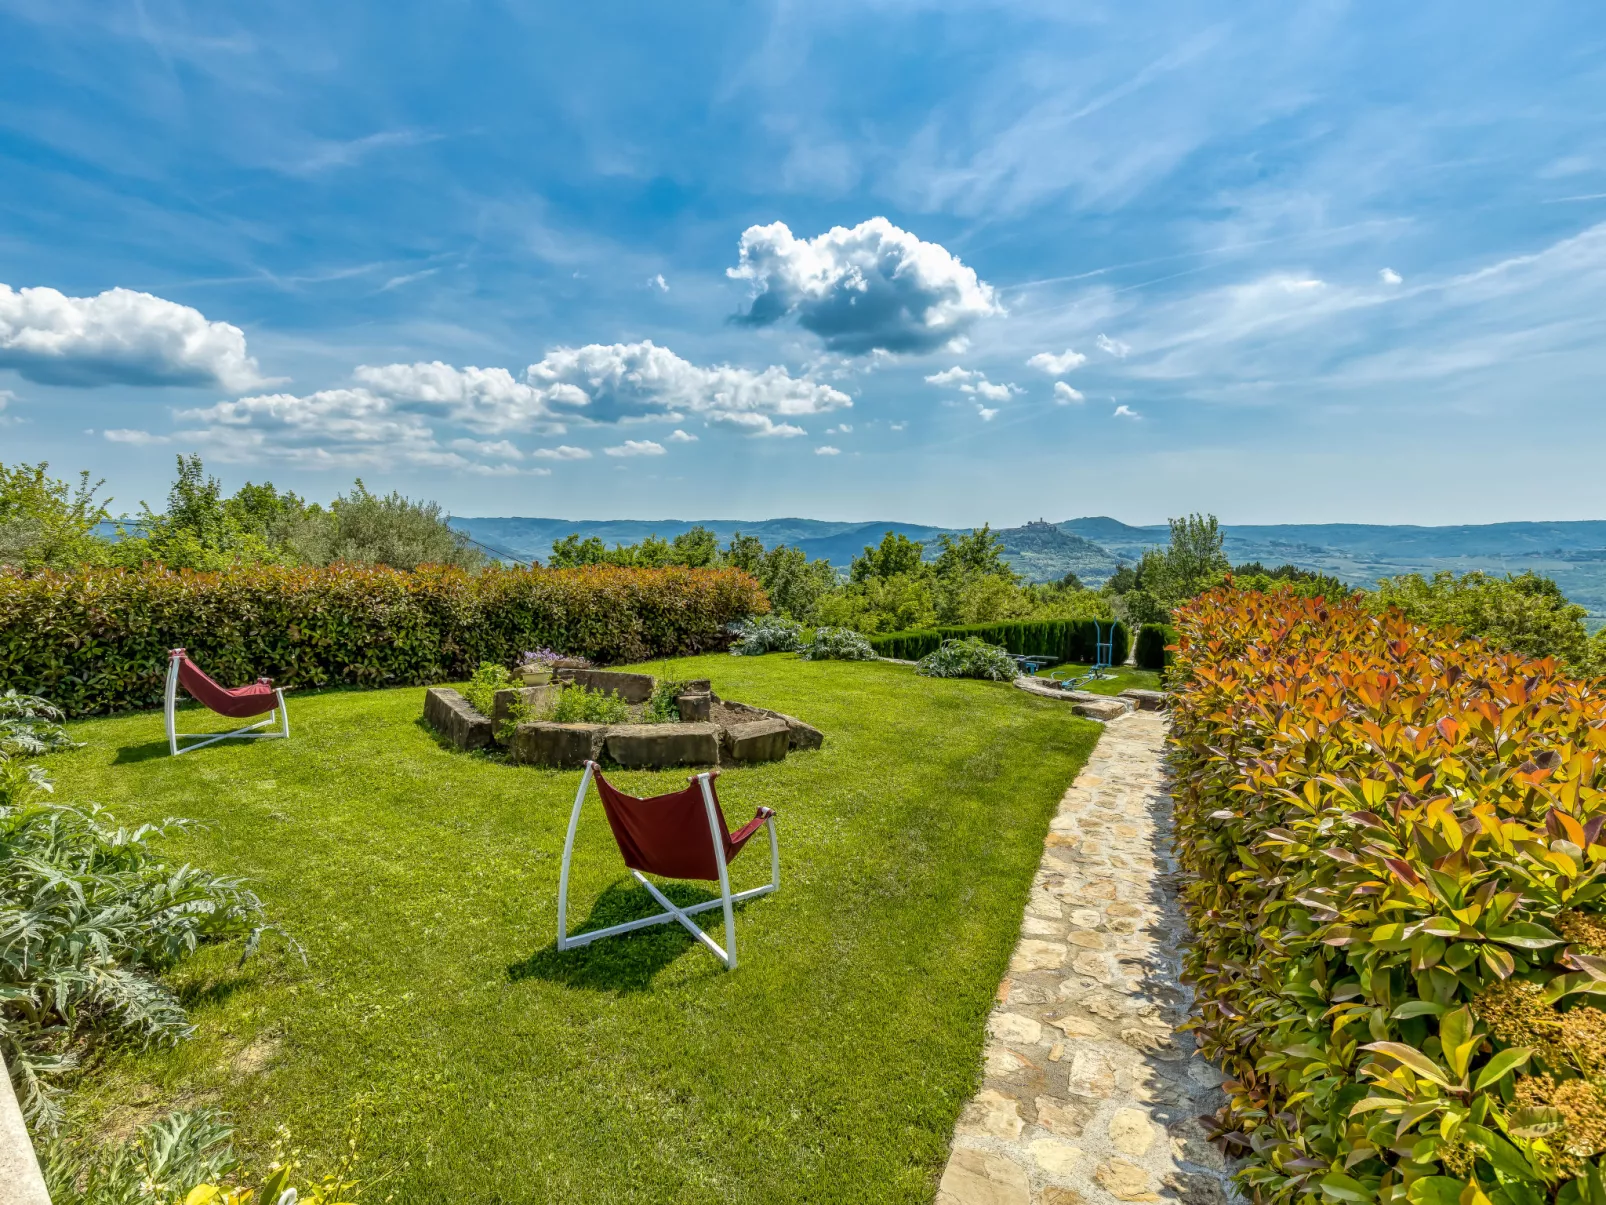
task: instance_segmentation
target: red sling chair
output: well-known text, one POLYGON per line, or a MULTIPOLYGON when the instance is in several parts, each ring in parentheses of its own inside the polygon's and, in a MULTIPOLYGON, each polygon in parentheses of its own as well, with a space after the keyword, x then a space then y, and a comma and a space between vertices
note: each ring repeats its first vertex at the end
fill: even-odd
POLYGON ((171 754, 175 756, 227 738, 289 738, 289 725, 282 690, 273 687, 269 678, 259 678, 255 684, 232 689, 219 685, 189 658, 184 648, 170 650, 165 692, 165 716, 171 754), (230 718, 246 718, 268 713, 267 719, 230 732, 215 734, 180 734, 176 727, 177 692, 180 685, 194 698, 215 713, 230 718), (282 731, 256 731, 275 723, 275 712, 279 718, 282 731), (181 747, 180 739, 198 742, 181 747))
POLYGON ((712 786, 718 770, 692 776, 686 789, 646 799, 623 794, 606 781, 596 763, 587 761, 570 819, 560 873, 557 948, 563 950, 588 944, 598 939, 676 920, 732 970, 737 964, 732 904, 776 891, 779 884, 779 856, 773 810, 761 806, 750 823, 730 834, 712 786), (572 936, 567 933, 566 912, 569 873, 577 825, 589 784, 594 778, 615 840, 633 876, 667 912, 572 936), (762 826, 768 828, 771 857, 771 882, 732 895, 727 867, 762 826), (683 909, 671 902, 642 872, 669 878, 718 880, 720 897, 683 909), (722 906, 724 913, 727 946, 724 950, 690 919, 695 914, 722 906))

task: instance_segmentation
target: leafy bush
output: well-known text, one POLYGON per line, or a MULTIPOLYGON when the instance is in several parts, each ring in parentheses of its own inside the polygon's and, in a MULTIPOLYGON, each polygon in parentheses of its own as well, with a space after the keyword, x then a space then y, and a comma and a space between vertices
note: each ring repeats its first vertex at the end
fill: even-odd
POLYGON ((557 723, 624 723, 630 719, 629 705, 616 693, 590 690, 578 684, 563 685, 559 690, 552 718, 557 723))
POLYGON ((762 615, 755 618, 745 620, 735 627, 736 638, 729 650, 732 655, 750 656, 779 651, 798 651, 803 645, 803 626, 794 620, 777 615, 762 615))
POLYGON ((28 757, 54 751, 78 747, 59 722, 63 717, 61 712, 46 700, 35 696, 23 695, 11 688, 0 695, 0 760, 11 757, 28 757))
POLYGON ((1393 606, 1415 621, 1430 626, 1451 625, 1470 635, 1483 638, 1495 646, 1535 657, 1556 656, 1581 672, 1606 673, 1606 664, 1594 666, 1591 645, 1584 627, 1585 608, 1570 603, 1554 580, 1530 572, 1502 577, 1472 571, 1460 577, 1442 570, 1427 580, 1415 573, 1382 580, 1367 602, 1379 612, 1393 606))
POLYGON ((646 706, 643 718, 646 723, 668 723, 679 722, 680 718, 677 696, 685 691, 688 685, 685 681, 659 680, 656 685, 653 693, 646 706))
POLYGON ((227 686, 268 675, 285 688, 346 684, 372 686, 462 680, 483 660, 509 664, 521 650, 546 645, 612 663, 688 654, 724 646, 726 624, 768 608, 763 592, 749 575, 733 570, 587 568, 563 571, 491 568, 476 575, 448 567, 404 571, 337 564, 323 569, 252 566, 216 573, 98 570, 25 576, 0 571, 0 689, 8 685, 48 696, 69 715, 160 705, 169 648, 185 645, 196 662, 227 686))
POLYGON ((59 1115, 46 1078, 77 1065, 82 1038, 110 1031, 149 1041, 174 1042, 190 1033, 187 1015, 178 998, 160 981, 159 974, 204 942, 244 938, 242 960, 254 951, 267 927, 260 900, 237 879, 210 875, 188 865, 174 867, 162 861, 153 847, 158 838, 189 828, 188 822, 172 819, 131 830, 116 826, 104 811, 49 803, 50 783, 39 765, 0 758, 0 1048, 11 1068, 25 1112, 49 1129, 59 1115))
POLYGON ((1176 610, 1179 651, 1172 671, 1177 837, 1194 937, 1184 965, 1198 1002, 1190 1026, 1229 1076, 1219 1139, 1250 1161, 1241 1176, 1259 1202, 1321 1201, 1389 1205, 1599 1205, 1606 1137, 1606 941, 1606 695, 1564 674, 1554 660, 1530 660, 1476 639, 1418 626, 1396 611, 1374 615, 1360 602, 1216 589, 1176 610))
POLYGON ((356 1139, 349 1140, 338 1167, 316 1179, 305 1176, 289 1143, 289 1132, 281 1127, 265 1174, 247 1175, 232 1144, 234 1127, 225 1115, 209 1109, 179 1111, 139 1128, 129 1139, 97 1148, 53 1138, 40 1151, 40 1165, 53 1205, 277 1205, 334 1205, 359 1199, 363 1187, 354 1176, 358 1155, 356 1139), (225 1187, 224 1180, 255 1182, 256 1188, 225 1187))
POLYGON ((833 627, 822 627, 817 629, 808 645, 799 653, 806 660, 825 660, 830 659, 854 661, 875 660, 879 657, 864 636, 850 629, 833 627))
POLYGON ((944 641, 940 647, 920 660, 916 672, 922 675, 943 678, 976 678, 1000 681, 1012 680, 1020 671, 1016 662, 1005 650, 988 644, 976 636, 962 639, 944 641))
MULTIPOLYGON (((1090 619, 1065 619, 977 625, 897 632, 868 638, 871 645, 880 656, 914 661, 936 650, 947 640, 974 636, 1016 654, 1052 656, 1067 663, 1090 664, 1096 659, 1096 647, 1100 632, 1109 638, 1111 625, 1090 619)), ((1112 653, 1114 664, 1123 664, 1128 653, 1129 637, 1125 624, 1115 623, 1112 653)))
POLYGON ((1176 637, 1174 629, 1164 624, 1145 624, 1139 630, 1133 654, 1137 666, 1142 669, 1160 671, 1172 664, 1172 655, 1166 652, 1166 646, 1175 642, 1176 637))
POLYGON ((495 662, 481 662, 463 691, 464 696, 475 709, 487 717, 493 715, 496 691, 510 688, 515 684, 512 675, 504 666, 495 662))

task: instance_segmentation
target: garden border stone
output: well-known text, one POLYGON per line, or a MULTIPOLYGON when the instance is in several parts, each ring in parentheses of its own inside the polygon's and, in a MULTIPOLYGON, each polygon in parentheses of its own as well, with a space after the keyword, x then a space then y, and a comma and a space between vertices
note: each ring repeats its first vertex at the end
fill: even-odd
POLYGON ((492 721, 477 711, 461 693, 452 688, 432 687, 427 690, 424 709, 424 719, 460 749, 470 750, 488 747, 494 743, 492 721))

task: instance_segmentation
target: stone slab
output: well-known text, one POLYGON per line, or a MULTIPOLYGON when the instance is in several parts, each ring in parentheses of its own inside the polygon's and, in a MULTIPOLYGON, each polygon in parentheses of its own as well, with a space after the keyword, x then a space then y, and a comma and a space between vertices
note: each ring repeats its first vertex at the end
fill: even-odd
POLYGON ((1140 688, 1129 688, 1120 692, 1119 697, 1131 699, 1137 708, 1144 710, 1163 710, 1167 703, 1167 696, 1163 691, 1140 688))
POLYGON ((587 689, 616 694, 627 703, 639 704, 647 702, 654 692, 656 681, 653 675, 592 669, 560 670, 560 677, 583 686, 587 689))
POLYGON ((452 688, 435 687, 427 689, 424 707, 424 719, 455 746, 465 750, 485 748, 493 745, 493 730, 492 721, 477 711, 461 693, 452 688))
POLYGON ((537 721, 519 725, 515 730, 509 747, 510 757, 515 763, 546 766, 561 769, 579 769, 588 761, 600 760, 610 728, 606 725, 590 724, 564 724, 537 721))
POLYGON ((790 728, 783 719, 775 718, 730 725, 722 731, 721 750, 723 758, 735 763, 758 763, 784 760, 790 746, 790 728))
POLYGON ((513 688, 496 691, 492 716, 493 734, 498 743, 503 743, 502 734, 514 703, 520 703, 531 711, 531 719, 539 718, 543 713, 549 714, 555 705, 561 688, 554 684, 513 688))
POLYGON ((1130 705, 1116 698, 1100 697, 1093 700, 1075 702, 1072 708, 1073 712, 1081 717, 1107 722, 1121 718, 1133 710, 1130 705))
POLYGON ((676 696, 676 703, 681 722, 706 722, 711 719, 712 709, 712 695, 709 691, 693 692, 688 691, 676 696))
POLYGON ((719 764, 720 728, 712 723, 670 723, 614 726, 608 730, 605 747, 608 756, 625 768, 655 768, 669 766, 710 766, 719 764))

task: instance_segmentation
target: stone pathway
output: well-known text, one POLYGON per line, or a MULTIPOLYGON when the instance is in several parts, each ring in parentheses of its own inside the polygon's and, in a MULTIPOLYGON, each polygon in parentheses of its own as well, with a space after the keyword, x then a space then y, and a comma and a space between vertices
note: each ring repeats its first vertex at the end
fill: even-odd
POLYGON ((1107 724, 1089 761, 1062 800, 1048 837, 1022 924, 1021 937, 989 1021, 982 1087, 961 1115, 936 1205, 1092 1205, 1169 1200, 1214 1205, 1237 1199, 1220 1153, 1206 1141, 1196 1118, 1222 1104, 1219 1073, 1194 1052, 1191 1035, 1172 1033, 1188 1012, 1189 991, 1178 983, 1179 949, 1187 932, 1176 902, 1176 865, 1171 853, 1171 806, 1162 758, 1166 720, 1162 713, 1137 711, 1107 724))

